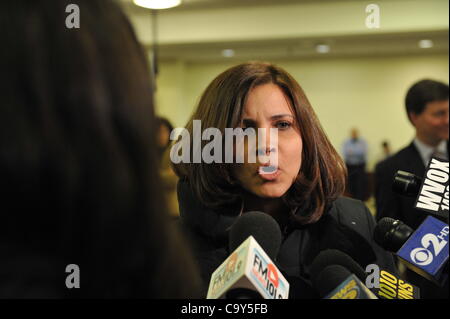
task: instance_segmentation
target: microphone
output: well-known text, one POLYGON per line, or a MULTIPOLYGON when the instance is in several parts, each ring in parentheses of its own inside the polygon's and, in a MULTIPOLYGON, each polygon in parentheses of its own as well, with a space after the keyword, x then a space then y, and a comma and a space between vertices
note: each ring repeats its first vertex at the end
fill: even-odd
POLYGON ((394 176, 394 179, 392 185, 392 190, 398 194, 410 197, 414 197, 418 195, 420 191, 421 186, 423 182, 421 178, 411 173, 400 170, 398 170, 394 176))
POLYGON ((321 271, 313 283, 313 286, 317 289, 318 293, 326 299, 379 299, 359 280, 360 279, 342 266, 338 265, 330 265, 321 271))
POLYGON ((321 251, 316 257, 311 265, 311 277, 313 285, 321 296, 325 296, 325 299, 377 299, 375 295, 361 282, 366 280, 366 274, 362 267, 358 264, 348 255, 338 250, 332 249, 321 251))
POLYGON ((252 211, 245 213, 237 219, 235 223, 230 228, 228 246, 230 252, 234 251, 240 245, 250 236, 253 236, 272 260, 276 260, 278 254, 281 246, 282 238, 280 227, 273 217, 263 212, 252 211))
POLYGON ((425 278, 441 286, 445 280, 447 276, 445 269, 449 256, 448 245, 449 225, 431 216, 428 216, 415 232, 402 222, 388 217, 383 218, 379 221, 374 230, 374 238, 375 242, 388 251, 395 253, 407 267, 425 278))
MULTIPOLYGON (((383 269, 379 272, 379 280, 378 285, 373 286, 369 286, 366 279, 367 275, 361 266, 348 255, 338 250, 327 250, 320 253, 316 258, 313 263, 311 272, 313 280, 316 284, 317 289, 322 289, 322 295, 325 295, 324 290, 330 291, 335 287, 344 282, 348 284, 355 278, 348 278, 352 273, 356 276, 359 282, 355 280, 352 284, 360 290, 359 295, 361 300, 364 295, 364 288, 371 287, 370 291, 377 297, 383 299, 420 299, 420 292, 419 288, 408 283, 397 277, 393 274, 383 269), (323 271, 328 267, 337 265, 342 267, 347 271, 346 276, 342 275, 342 269, 338 270, 334 267, 334 273, 330 270, 322 276, 330 276, 329 279, 332 283, 322 283, 322 279, 318 278, 323 271), (340 276, 338 281, 337 281, 337 276, 340 276), (325 285, 335 285, 332 287, 325 285), (364 281, 366 284, 362 287, 364 281)), ((346 286, 344 285, 334 293, 343 294, 342 288, 346 286)))
POLYGON ((232 299, 287 299, 289 295, 289 283, 278 269, 273 262, 279 251, 281 244, 281 232, 278 224, 270 215, 260 212, 247 212, 238 218, 235 223, 231 226, 229 234, 229 248, 232 252, 228 258, 215 270, 211 277, 207 295, 207 299, 217 299, 221 298, 232 299))
MULTIPOLYGON (((328 295, 334 295, 329 293, 331 291, 335 291, 337 287, 341 288, 341 283, 346 280, 347 277, 351 276, 351 273, 345 268, 339 265, 331 265, 324 268, 312 281, 314 287, 322 298, 328 295)), ((348 293, 346 294, 350 296, 352 294, 348 293)), ((338 289, 336 290, 340 291, 343 289, 338 289)))
POLYGON ((430 214, 440 217, 445 217, 448 223, 449 205, 449 162, 447 161, 432 157, 425 172, 424 180, 414 174, 403 171, 399 171, 395 174, 392 186, 393 191, 399 194, 411 197, 417 197, 414 207, 418 209, 423 210, 430 214))
POLYGON ((367 276, 365 272, 362 267, 349 256, 341 251, 334 249, 326 249, 328 250, 321 251, 315 258, 311 265, 310 272, 312 281, 314 281, 322 270, 329 266, 334 265, 339 265, 349 270, 349 271, 357 276, 360 281, 365 281, 367 276))
POLYGON ((363 269, 348 255, 338 250, 324 250, 314 260, 311 266, 311 279, 313 286, 321 296, 327 299, 378 299, 361 281, 365 281, 366 275, 363 269))
POLYGON ((412 228, 405 224, 401 221, 389 217, 381 218, 375 227, 373 235, 375 242, 386 250, 390 252, 396 253, 404 244, 413 233, 414 231, 412 228))
POLYGON ((393 274, 385 270, 381 270, 379 274, 379 283, 378 287, 372 288, 371 291, 375 293, 376 296, 382 299, 420 299, 420 290, 418 287, 404 281, 400 278, 393 274))

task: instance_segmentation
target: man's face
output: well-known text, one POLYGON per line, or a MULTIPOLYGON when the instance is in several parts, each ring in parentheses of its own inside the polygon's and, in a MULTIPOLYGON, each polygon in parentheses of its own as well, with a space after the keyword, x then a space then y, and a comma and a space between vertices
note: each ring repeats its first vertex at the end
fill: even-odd
POLYGON ((418 135, 421 136, 426 137, 428 140, 437 142, 441 140, 449 140, 449 100, 444 101, 436 101, 427 103, 427 104, 424 110, 421 114, 410 113, 410 117, 413 124, 416 128, 418 135))

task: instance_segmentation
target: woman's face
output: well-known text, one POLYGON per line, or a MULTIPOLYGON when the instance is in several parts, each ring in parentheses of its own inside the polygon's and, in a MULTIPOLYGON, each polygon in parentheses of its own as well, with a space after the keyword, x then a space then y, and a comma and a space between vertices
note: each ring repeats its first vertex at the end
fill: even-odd
POLYGON ((258 86, 252 89, 249 93, 247 101, 244 107, 241 123, 242 128, 253 127, 257 133, 259 128, 265 129, 266 133, 266 142, 260 150, 263 149, 269 157, 277 156, 278 162, 276 165, 278 169, 275 173, 267 174, 262 170, 263 165, 256 156, 256 163, 249 163, 247 156, 248 147, 253 148, 256 152, 256 147, 249 146, 246 139, 244 150, 245 150, 245 159, 243 164, 234 164, 233 174, 243 188, 256 196, 264 198, 278 198, 284 195, 291 186, 298 175, 301 166, 302 144, 302 140, 295 116, 291 110, 288 99, 277 85, 271 83, 258 86), (269 128, 278 128, 278 139, 277 143, 270 143, 269 128))

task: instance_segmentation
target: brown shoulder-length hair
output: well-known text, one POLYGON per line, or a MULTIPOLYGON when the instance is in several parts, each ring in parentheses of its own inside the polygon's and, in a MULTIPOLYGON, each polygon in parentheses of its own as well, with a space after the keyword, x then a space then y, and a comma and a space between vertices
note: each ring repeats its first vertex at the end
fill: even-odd
MULTIPOLYGON (((347 173, 345 165, 325 134, 303 90, 294 78, 283 69, 273 64, 260 62, 250 62, 235 66, 222 73, 213 80, 205 90, 195 111, 186 126, 187 131, 193 137, 193 120, 201 120, 202 129, 213 127, 218 128, 223 134, 226 128, 234 128, 239 127, 243 110, 250 90, 257 86, 272 83, 281 88, 289 101, 303 140, 302 163, 301 168, 295 181, 283 196, 283 200, 291 209, 293 219, 300 224, 304 224, 316 222, 331 203, 344 192, 347 173)), ((174 164, 174 168, 180 178, 187 178, 194 192, 204 205, 213 209, 219 209, 241 200, 242 189, 237 183, 232 174, 231 165, 223 162, 211 164, 203 163, 184 163, 174 164)), ((191 138, 191 150, 194 152, 191 138)))

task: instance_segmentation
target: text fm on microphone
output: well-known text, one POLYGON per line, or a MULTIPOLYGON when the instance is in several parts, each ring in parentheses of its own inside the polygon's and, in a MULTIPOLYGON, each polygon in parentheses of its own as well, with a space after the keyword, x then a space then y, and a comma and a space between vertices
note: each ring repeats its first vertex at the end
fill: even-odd
POLYGON ((274 64, 254 62, 237 65, 218 75, 205 90, 194 113, 181 136, 170 136, 175 142, 171 150, 171 157, 174 168, 180 179, 178 186, 178 197, 182 227, 189 239, 201 271, 205 297, 212 272, 231 254, 228 248, 228 230, 239 216, 250 211, 260 211, 270 215, 277 221, 282 232, 282 242, 277 258, 277 265, 290 283, 289 298, 320 298, 319 294, 312 288, 310 277, 311 263, 320 252, 327 249, 337 249, 349 255, 364 268, 369 264, 377 264, 383 269, 396 272, 392 256, 379 247, 373 240, 372 235, 375 223, 369 211, 362 202, 343 197, 347 173, 343 162, 325 134, 314 111, 301 87, 291 75, 274 64), (240 127, 243 133, 248 134, 243 140, 226 134, 240 127), (256 154, 256 162, 251 160, 256 154), (254 132, 257 136, 251 140, 254 132))

